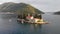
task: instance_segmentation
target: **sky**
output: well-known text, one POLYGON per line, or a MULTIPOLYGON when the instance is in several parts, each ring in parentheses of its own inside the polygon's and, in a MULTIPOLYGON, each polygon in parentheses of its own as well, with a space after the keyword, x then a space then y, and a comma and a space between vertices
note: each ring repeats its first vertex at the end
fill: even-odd
POLYGON ((53 12, 60 11, 60 0, 0 0, 0 4, 7 2, 10 2, 21 3, 21 2, 29 4, 40 10, 44 12, 53 12))

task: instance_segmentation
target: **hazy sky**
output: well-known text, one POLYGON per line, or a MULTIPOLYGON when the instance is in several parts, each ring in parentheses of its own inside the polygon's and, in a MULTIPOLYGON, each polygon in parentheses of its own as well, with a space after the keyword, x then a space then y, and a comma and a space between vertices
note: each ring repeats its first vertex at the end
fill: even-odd
POLYGON ((60 11, 60 0, 0 0, 0 5, 1 3, 10 2, 18 2, 16 3, 22 2, 27 3, 31 5, 40 10, 44 12, 51 12, 60 11))

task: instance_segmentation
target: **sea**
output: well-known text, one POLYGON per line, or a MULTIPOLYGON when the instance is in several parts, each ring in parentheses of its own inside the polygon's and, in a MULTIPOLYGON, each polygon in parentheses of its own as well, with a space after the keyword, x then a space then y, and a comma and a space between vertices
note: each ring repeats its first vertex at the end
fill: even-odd
POLYGON ((18 19, 16 14, 0 14, 0 34, 60 34, 60 15, 55 15, 52 13, 44 13, 46 14, 42 14, 42 18, 45 19, 43 20, 49 24, 41 24, 43 25, 37 24, 30 24, 24 23, 22 24, 16 20, 18 19))

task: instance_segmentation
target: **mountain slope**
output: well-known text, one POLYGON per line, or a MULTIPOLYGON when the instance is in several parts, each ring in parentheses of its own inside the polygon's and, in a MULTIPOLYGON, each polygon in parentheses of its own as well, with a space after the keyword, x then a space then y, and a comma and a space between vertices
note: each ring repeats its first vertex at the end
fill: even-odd
POLYGON ((54 12, 54 14, 59 15, 60 15, 60 11, 56 12, 54 12))
POLYGON ((17 14, 26 13, 24 14, 31 13, 29 14, 36 13, 40 13, 38 14, 43 13, 45 13, 35 8, 28 4, 22 3, 15 3, 7 2, 9 3, 5 3, 1 5, 0 6, 0 11, 3 12, 13 12, 17 14))

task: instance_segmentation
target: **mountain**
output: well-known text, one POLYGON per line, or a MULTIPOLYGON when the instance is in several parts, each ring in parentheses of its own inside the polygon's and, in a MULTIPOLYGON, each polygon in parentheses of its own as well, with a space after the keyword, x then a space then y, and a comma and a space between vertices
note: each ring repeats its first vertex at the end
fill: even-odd
POLYGON ((54 12, 54 14, 59 15, 60 15, 60 11, 56 12, 54 12))
MULTIPOLYGON (((8 11, 8 8, 15 5, 16 3, 13 3, 13 2, 7 2, 7 3, 3 3, 2 5, 0 5, 0 11, 5 12, 5 11, 8 11)), ((11 10, 9 9, 9 10, 11 10)))
POLYGON ((18 14, 24 13, 25 14, 29 13, 31 14, 35 13, 33 14, 38 14, 39 12, 39 14, 43 13, 43 14, 45 13, 41 11, 28 4, 24 3, 18 3, 9 2, 5 3, 1 5, 0 6, 0 11, 3 12, 12 12, 18 14))

